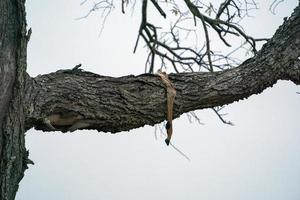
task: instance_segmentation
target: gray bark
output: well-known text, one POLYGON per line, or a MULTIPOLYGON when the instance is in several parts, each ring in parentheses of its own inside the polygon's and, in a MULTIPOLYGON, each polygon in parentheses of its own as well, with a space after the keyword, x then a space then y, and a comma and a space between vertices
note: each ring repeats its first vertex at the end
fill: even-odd
MULTIPOLYGON (((166 89, 158 75, 144 74, 137 76, 128 76, 116 78, 102 76, 89 72, 77 70, 61 70, 34 78, 31 85, 26 93, 29 111, 26 121, 27 129, 33 127, 45 131, 73 131, 77 129, 94 129, 105 132, 113 132, 126 131, 146 125, 153 125, 166 119, 166 89), (50 123, 50 127, 44 124, 46 122, 50 123)), ((274 35, 253 58, 249 59, 236 68, 214 73, 180 73, 168 75, 173 83, 177 92, 175 100, 174 111, 175 118, 188 111, 224 105, 246 98, 253 94, 258 94, 268 87, 272 86, 278 80, 290 80, 297 84, 300 83, 299 57, 300 53, 300 22, 299 7, 293 14, 277 31, 274 35)))
POLYGON ((24 1, 20 0, 1 0, 0 3, 0 173, 0 200, 9 200, 14 199, 19 183, 22 178, 27 165, 27 153, 25 147, 24 132, 25 134, 25 124, 24 101, 26 66, 26 48, 27 44, 25 12, 24 1))
MULTIPOLYGON (((0 167, 1 171, 0 178, 0 199, 7 200, 14 199, 20 181, 29 162, 24 139, 24 132, 32 127, 45 131, 73 131, 79 129, 94 129, 105 132, 113 132, 126 131, 146 125, 153 125, 162 121, 166 118, 166 91, 164 85, 158 76, 149 74, 144 74, 137 76, 128 76, 116 78, 98 75, 90 72, 86 72, 79 69, 73 70, 62 70, 33 78, 26 74, 26 50, 27 42, 24 0, 0 0, 0 115, 0 167)), ((220 72, 208 73, 187 73, 173 74, 169 76, 177 91, 175 101, 174 112, 175 118, 188 111, 224 105, 246 98, 253 94, 258 94, 268 87, 272 86, 278 80, 291 80, 296 84, 300 84, 300 8, 297 7, 291 17, 284 22, 279 28, 271 40, 266 43, 256 56, 246 61, 236 68, 220 72)))

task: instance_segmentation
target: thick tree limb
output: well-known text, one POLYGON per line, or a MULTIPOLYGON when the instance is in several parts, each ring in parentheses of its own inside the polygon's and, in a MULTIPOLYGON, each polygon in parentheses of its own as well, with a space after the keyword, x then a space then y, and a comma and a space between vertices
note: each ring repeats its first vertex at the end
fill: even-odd
MULTIPOLYGON (((153 125, 166 119, 166 94, 164 85, 157 75, 145 74, 137 76, 128 76, 117 78, 103 76, 79 70, 61 70, 56 72, 34 78, 29 80, 27 95, 28 104, 26 125, 27 129, 33 126, 44 131, 52 131, 45 123, 45 119, 50 120, 51 125, 58 131, 73 131, 77 129, 95 129, 99 131, 112 132, 126 131, 146 125, 153 125)), ((291 80, 296 84, 300 84, 300 67, 299 63, 300 49, 300 19, 299 8, 297 8, 292 15, 277 31, 274 35, 253 58, 249 59, 236 68, 212 73, 188 73, 170 74, 169 77, 177 91, 174 108, 174 118, 193 110, 220 106, 244 99, 253 94, 258 94, 268 87, 272 86, 278 80, 291 80)))
MULTIPOLYGON (((0 0, 0 122, 0 200, 11 200, 15 197, 19 184, 30 161, 25 146, 25 130, 34 127, 46 131, 58 130, 63 131, 73 131, 79 129, 94 129, 106 132, 115 132, 128 130, 146 125, 153 125, 164 120, 166 115, 166 94, 164 85, 158 76, 149 74, 116 78, 102 76, 88 72, 84 72, 77 68, 73 70, 62 70, 49 74, 31 78, 26 73, 26 48, 30 33, 26 34, 25 5, 25 0, 0 0)), ((298 7, 291 16, 278 30, 272 39, 252 58, 246 61, 237 68, 214 73, 189 73, 173 74, 169 76, 177 91, 174 114, 176 118, 183 113, 194 110, 219 106, 243 99, 258 93, 271 86, 278 80, 291 80, 296 84, 300 84, 300 12, 298 7)), ((149 31, 154 25, 147 24, 149 31)), ((222 25, 223 21, 217 21, 222 25)))

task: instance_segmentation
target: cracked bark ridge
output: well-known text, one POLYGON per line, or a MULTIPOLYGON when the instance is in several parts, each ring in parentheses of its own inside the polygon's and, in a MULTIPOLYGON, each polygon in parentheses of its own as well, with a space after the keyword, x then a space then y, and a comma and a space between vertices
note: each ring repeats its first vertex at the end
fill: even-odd
POLYGON ((0 3, 0 173, 0 200, 11 200, 15 198, 19 183, 23 176, 28 162, 28 153, 25 148, 25 139, 24 141, 25 125, 24 101, 26 66, 26 50, 28 38, 26 34, 25 4, 25 0, 1 0, 0 3))
MULTIPOLYGON (((100 131, 113 133, 122 131, 126 131, 146 125, 153 125, 166 119, 166 91, 158 75, 144 74, 137 76, 131 75, 117 78, 99 75, 79 70, 60 70, 53 73, 38 76, 32 80, 27 93, 27 108, 26 129, 33 127, 45 131, 73 131, 77 129, 94 129, 100 131), (46 118, 54 130, 44 123, 46 118)), ((177 91, 174 107, 174 114, 175 118, 186 112, 228 104, 247 98, 251 95, 258 94, 268 87, 272 86, 278 80, 291 80, 296 84, 300 84, 300 70, 299 66, 300 46, 300 21, 299 8, 296 8, 292 15, 276 32, 273 38, 266 43, 256 56, 243 62, 239 67, 217 72, 184 73, 170 74, 169 77, 177 91)))

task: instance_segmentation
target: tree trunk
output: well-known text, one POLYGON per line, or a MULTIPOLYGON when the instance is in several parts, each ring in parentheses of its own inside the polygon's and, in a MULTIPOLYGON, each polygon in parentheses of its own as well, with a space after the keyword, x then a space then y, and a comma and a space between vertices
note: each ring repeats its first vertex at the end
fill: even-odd
POLYGON ((23 176, 24 172, 27 167, 27 153, 25 147, 24 135, 25 131, 24 95, 26 67, 26 45, 27 47, 25 9, 23 0, 1 0, 0 3, 0 156, 0 168, 1 172, 0 177, 0 200, 13 200, 15 197, 19 183, 23 176))
MULTIPOLYGON (((73 131, 79 129, 93 129, 112 133, 140 127, 146 125, 153 125, 166 119, 166 92, 164 84, 157 75, 145 74, 138 76, 128 76, 117 78, 101 76, 90 72, 84 72, 79 69, 69 70, 60 70, 56 72, 32 78, 26 74, 26 48, 29 37, 26 33, 25 0, 0 0, 0 157, 0 200, 14 200, 19 184, 30 161, 25 147, 24 132, 31 127, 45 131, 73 131)), ((291 80, 296 84, 300 84, 300 10, 298 6, 291 17, 279 28, 275 34, 254 57, 246 61, 236 68, 219 72, 209 73, 186 73, 172 74, 168 77, 173 83, 177 92, 175 100, 174 113, 175 117, 189 111, 223 105, 247 98, 252 94, 256 94, 273 85, 278 79, 291 80)))

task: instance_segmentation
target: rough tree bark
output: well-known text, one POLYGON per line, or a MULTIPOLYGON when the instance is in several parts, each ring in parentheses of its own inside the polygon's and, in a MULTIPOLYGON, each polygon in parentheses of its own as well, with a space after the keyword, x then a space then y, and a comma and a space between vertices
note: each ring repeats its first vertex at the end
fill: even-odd
MULTIPOLYGON (((0 199, 9 200, 14 199, 20 181, 27 166, 30 161, 25 146, 24 137, 25 131, 33 127, 45 131, 73 131, 79 129, 94 129, 105 132, 113 132, 126 131, 146 125, 153 125, 166 119, 166 97, 165 86, 157 75, 145 74, 137 76, 128 76, 116 78, 103 76, 77 69, 71 70, 60 70, 56 72, 32 78, 26 73, 26 49, 28 38, 26 34, 26 23, 24 7, 24 0, 1 0, 0 5, 0 101, 0 167, 1 171, 0 180, 0 199)), ((258 94, 268 87, 272 86, 278 80, 290 80, 299 85, 300 81, 300 9, 298 5, 290 18, 286 19, 273 36, 253 58, 247 60, 238 67, 220 72, 208 73, 185 73, 173 74, 169 76, 177 91, 174 110, 175 117, 189 111, 223 105, 247 98, 253 94, 258 94)))
POLYGON ((0 177, 0 199, 3 200, 14 199, 19 183, 23 176, 24 172, 27 167, 27 153, 25 147, 24 132, 25 134, 25 124, 24 101, 26 66, 26 49, 27 43, 26 28, 25 9, 24 0, 1 0, 0 3, 0 168, 1 172, 0 177))

